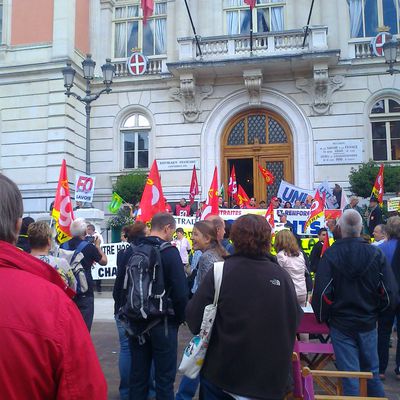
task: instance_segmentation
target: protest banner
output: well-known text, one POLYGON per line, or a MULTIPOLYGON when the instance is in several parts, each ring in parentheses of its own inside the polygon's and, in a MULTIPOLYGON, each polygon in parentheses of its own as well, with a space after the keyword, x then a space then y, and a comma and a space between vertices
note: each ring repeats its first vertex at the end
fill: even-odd
POLYGON ((333 192, 329 185, 328 181, 324 181, 316 188, 320 193, 322 195, 325 193, 326 196, 325 203, 326 208, 333 209, 338 209, 339 205, 336 198, 333 194, 333 192))
POLYGON ((93 199, 95 184, 95 177, 80 174, 76 174, 75 189, 75 201, 83 202, 87 202, 92 203, 93 199))
POLYGON ((305 202, 309 195, 312 199, 315 195, 315 191, 313 190, 302 189, 302 188, 295 186, 283 180, 282 180, 278 190, 277 197, 282 199, 283 202, 289 202, 294 204, 296 200, 300 200, 300 202, 305 202))
POLYGON ((118 243, 108 243, 101 246, 102 251, 106 254, 108 261, 107 266, 102 266, 96 263, 92 267, 92 275, 94 280, 99 279, 115 279, 117 271, 117 263, 116 265, 117 258, 117 254, 120 250, 125 249, 130 245, 126 242, 120 242, 118 243))
POLYGON ((400 197, 393 197, 395 198, 390 198, 387 202, 387 207, 389 212, 395 211, 399 211, 400 207, 400 197))

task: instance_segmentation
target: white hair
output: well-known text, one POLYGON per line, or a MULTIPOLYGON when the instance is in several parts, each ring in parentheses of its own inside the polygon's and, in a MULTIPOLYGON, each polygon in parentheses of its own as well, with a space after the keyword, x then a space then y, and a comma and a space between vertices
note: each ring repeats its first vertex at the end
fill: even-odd
POLYGON ((77 218, 71 223, 70 228, 71 235, 74 237, 78 237, 85 236, 86 234, 87 225, 86 221, 82 218, 77 218))
POLYGON ((359 237, 361 233, 362 229, 362 217, 357 211, 352 209, 347 209, 349 210, 345 210, 342 216, 339 220, 338 224, 339 224, 342 235, 343 238, 350 237, 359 237))

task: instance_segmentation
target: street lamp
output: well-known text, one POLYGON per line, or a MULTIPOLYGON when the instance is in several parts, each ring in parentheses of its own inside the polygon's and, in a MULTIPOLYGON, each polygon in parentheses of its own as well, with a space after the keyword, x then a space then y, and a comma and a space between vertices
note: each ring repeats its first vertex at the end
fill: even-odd
POLYGON ((71 67, 71 62, 67 62, 65 68, 63 68, 62 72, 64 79, 64 86, 66 89, 65 95, 74 97, 78 100, 85 104, 86 116, 86 175, 90 175, 90 121, 91 103, 100 97, 104 93, 111 93, 111 86, 115 71, 115 66, 111 64, 111 60, 106 58, 106 63, 101 67, 103 75, 103 82, 106 87, 98 92, 92 93, 90 87, 90 83, 94 78, 94 71, 96 63, 92 59, 90 54, 87 54, 86 58, 82 62, 83 76, 86 81, 86 89, 84 98, 71 91, 74 83, 74 79, 76 71, 71 67))
POLYGON ((383 50, 385 58, 387 64, 389 64, 389 69, 386 71, 388 72, 392 75, 396 72, 400 72, 399 70, 393 68, 393 66, 397 61, 398 42, 396 38, 392 36, 391 40, 386 41, 383 45, 383 50))

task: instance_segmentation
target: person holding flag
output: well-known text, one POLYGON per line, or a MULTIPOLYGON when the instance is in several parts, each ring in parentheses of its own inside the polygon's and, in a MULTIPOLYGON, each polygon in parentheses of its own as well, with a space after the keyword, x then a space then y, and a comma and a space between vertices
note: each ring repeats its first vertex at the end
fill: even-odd
POLYGON ((382 163, 381 165, 372 190, 370 200, 369 211, 367 220, 368 230, 370 235, 372 236, 374 230, 377 225, 382 224, 383 221, 381 208, 383 205, 384 181, 384 175, 383 177, 384 170, 384 166, 382 163))
POLYGON ((241 185, 238 185, 238 192, 237 196, 238 200, 237 201, 237 205, 241 208, 248 208, 250 201, 249 197, 241 185))

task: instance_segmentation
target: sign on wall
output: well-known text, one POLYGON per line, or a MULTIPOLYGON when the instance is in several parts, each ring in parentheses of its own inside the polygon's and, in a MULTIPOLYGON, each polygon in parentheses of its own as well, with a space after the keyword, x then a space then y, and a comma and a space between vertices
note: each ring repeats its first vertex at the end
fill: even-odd
POLYGON ((194 165, 198 170, 199 166, 198 163, 198 159, 165 159, 163 160, 157 159, 158 169, 159 171, 178 170, 192 170, 194 165))
POLYGON ((127 69, 130 74, 135 76, 139 75, 143 75, 146 72, 147 68, 148 61, 146 55, 145 57, 142 53, 136 52, 135 51, 127 60, 127 69))
POLYGON ((362 163, 363 161, 363 140, 324 140, 315 142, 315 155, 316 165, 326 165, 362 163))

